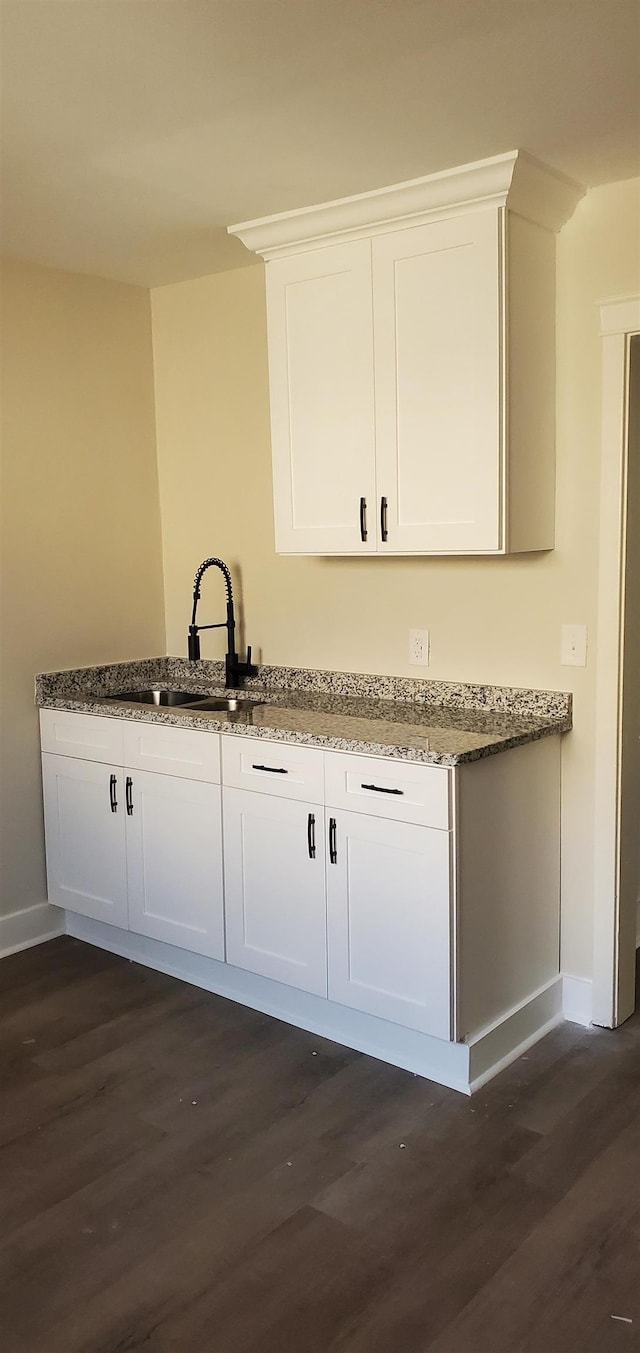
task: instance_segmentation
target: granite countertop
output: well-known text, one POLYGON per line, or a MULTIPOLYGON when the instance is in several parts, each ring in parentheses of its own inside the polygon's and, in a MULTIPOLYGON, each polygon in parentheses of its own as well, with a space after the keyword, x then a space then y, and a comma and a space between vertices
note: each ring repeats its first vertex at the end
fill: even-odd
POLYGON ((46 707, 310 745, 329 749, 400 758, 414 762, 450 766, 475 760, 545 737, 569 731, 572 725, 572 696, 567 693, 287 668, 263 667, 246 684, 243 693, 259 703, 244 713, 211 712, 181 707, 154 707, 118 701, 118 693, 155 686, 192 691, 195 697, 225 693, 223 663, 166 657, 38 675, 36 679, 36 705, 46 707))

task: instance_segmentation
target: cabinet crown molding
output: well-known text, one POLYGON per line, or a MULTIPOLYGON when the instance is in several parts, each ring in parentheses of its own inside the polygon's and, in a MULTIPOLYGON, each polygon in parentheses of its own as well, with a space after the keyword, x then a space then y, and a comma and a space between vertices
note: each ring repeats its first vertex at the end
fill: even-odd
POLYGON ((228 233, 236 236, 252 251, 268 259, 316 247, 323 241, 340 242, 420 224, 428 220, 489 206, 504 207, 555 233, 568 221, 585 190, 581 185, 522 151, 517 150, 365 193, 229 226, 228 233))

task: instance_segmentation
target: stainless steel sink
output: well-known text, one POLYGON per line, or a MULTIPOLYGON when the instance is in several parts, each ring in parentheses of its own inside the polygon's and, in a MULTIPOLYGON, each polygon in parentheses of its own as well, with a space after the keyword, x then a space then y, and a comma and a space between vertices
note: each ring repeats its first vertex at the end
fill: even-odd
POLYGON ((210 697, 193 701, 192 707, 199 710, 213 712, 218 711, 232 713, 240 713, 249 712, 258 705, 265 702, 242 696, 227 697, 210 697))
POLYGON ((107 698, 127 703, 131 702, 160 707, 169 707, 189 704, 200 698, 197 693, 171 690, 160 688, 151 688, 142 690, 124 692, 113 695, 107 698))
POLYGON ((159 707, 182 707, 206 712, 249 713, 255 706, 264 703, 245 695, 229 696, 213 696, 209 697, 193 692, 177 691, 158 687, 141 690, 121 692, 106 698, 123 703, 133 703, 159 707))

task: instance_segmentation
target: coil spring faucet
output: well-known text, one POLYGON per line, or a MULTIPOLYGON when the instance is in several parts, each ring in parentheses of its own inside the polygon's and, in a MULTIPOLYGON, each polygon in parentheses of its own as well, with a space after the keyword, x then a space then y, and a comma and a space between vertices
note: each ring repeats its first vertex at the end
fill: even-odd
POLYGON ((241 685, 245 678, 256 674, 256 669, 251 663, 251 646, 247 646, 247 658, 245 663, 240 661, 235 649, 235 622, 231 574, 227 565, 218 557, 212 557, 202 561, 194 577, 192 617, 188 637, 188 656, 190 661, 200 661, 200 645, 199 634, 201 630, 215 628, 226 628, 228 639, 225 661, 225 685, 229 688, 236 688, 241 685), (203 575, 213 565, 222 572, 225 581, 226 597, 226 621, 208 625, 197 625, 196 618, 197 606, 200 599, 200 586, 203 575))

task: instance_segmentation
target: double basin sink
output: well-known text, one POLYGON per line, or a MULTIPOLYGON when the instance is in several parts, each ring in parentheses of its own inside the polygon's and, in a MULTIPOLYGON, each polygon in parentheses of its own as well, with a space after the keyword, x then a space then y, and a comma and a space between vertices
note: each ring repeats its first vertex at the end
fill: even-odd
POLYGON ((189 710, 196 710, 204 712, 249 713, 257 706, 265 702, 241 694, 230 696, 203 696, 193 692, 188 692, 157 687, 141 690, 129 691, 116 694, 106 698, 117 702, 140 704, 158 708, 168 708, 183 707, 189 710))

